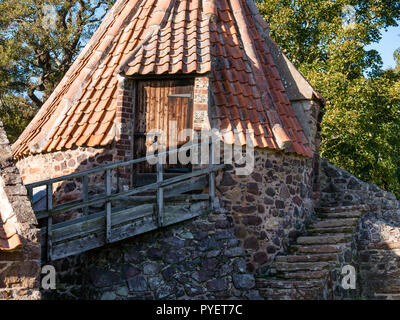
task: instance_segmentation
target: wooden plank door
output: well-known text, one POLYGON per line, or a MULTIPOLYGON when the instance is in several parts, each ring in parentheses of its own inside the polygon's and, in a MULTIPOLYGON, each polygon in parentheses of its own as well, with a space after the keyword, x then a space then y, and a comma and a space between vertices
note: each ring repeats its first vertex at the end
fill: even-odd
MULTIPOLYGON (((137 94, 135 114, 135 121, 134 154, 135 158, 144 157, 153 142, 146 138, 146 133, 152 130, 163 130, 166 140, 165 142, 167 149, 174 149, 185 143, 188 140, 178 141, 169 141, 169 127, 170 121, 176 121, 177 127, 177 133, 184 129, 192 129, 193 117, 192 99, 193 93, 193 79, 182 79, 178 80, 152 80, 138 81, 137 86, 137 94)), ((144 163, 137 167, 137 172, 154 172, 156 167, 144 163)), ((166 168, 176 168, 182 166, 176 165, 167 165, 166 168)))

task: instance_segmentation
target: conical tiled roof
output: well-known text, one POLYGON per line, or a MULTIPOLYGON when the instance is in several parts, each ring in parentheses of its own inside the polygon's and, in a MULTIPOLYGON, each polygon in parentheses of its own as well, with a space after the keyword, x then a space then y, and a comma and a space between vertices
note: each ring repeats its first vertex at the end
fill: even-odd
MULTIPOLYGON (((243 144, 248 143, 244 133, 247 128, 255 131, 253 145, 257 147, 278 149, 277 134, 290 139, 292 152, 311 157, 312 153, 283 86, 278 70, 265 40, 267 26, 259 14, 252 0, 118 0, 88 44, 67 73, 64 78, 33 120, 13 146, 14 156, 18 158, 24 155, 72 148, 76 146, 104 146, 110 144, 116 136, 115 123, 117 104, 117 91, 120 74, 128 76, 138 75, 183 74, 210 74, 213 105, 212 123, 219 129, 229 132, 237 131, 236 139, 243 144)), ((226 141, 233 140, 228 134, 226 141)))

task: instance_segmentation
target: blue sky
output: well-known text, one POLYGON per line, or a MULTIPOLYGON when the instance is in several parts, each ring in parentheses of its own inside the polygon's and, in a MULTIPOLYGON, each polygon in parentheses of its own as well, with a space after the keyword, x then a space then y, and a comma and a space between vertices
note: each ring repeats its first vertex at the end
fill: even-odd
POLYGON ((395 66, 395 62, 393 56, 394 51, 398 48, 400 48, 400 26, 398 27, 393 27, 389 28, 386 32, 383 29, 382 33, 382 37, 381 41, 370 46, 368 48, 376 49, 380 54, 383 60, 385 70, 386 69, 395 66))

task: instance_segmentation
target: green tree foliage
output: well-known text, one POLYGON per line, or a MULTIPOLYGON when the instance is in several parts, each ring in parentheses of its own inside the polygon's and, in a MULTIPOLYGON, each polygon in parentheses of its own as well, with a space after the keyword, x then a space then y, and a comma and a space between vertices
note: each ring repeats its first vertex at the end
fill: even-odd
POLYGON ((0 118, 3 123, 9 139, 11 141, 15 141, 18 137, 23 129, 27 126, 37 110, 27 103, 26 99, 16 96, 10 95, 0 97, 0 118))
POLYGON ((392 73, 387 73, 378 78, 359 78, 352 81, 344 81, 338 78, 336 83, 330 81, 329 85, 336 85, 341 87, 333 87, 333 92, 346 92, 343 96, 329 97, 336 100, 327 107, 322 126, 322 154, 337 166, 347 169, 363 180, 375 183, 384 189, 400 194, 400 94, 399 77, 392 73))
MULTIPOLYGON (((393 191, 400 197, 400 75, 392 70, 382 71, 382 60, 377 51, 365 49, 368 45, 381 39, 381 29, 397 25, 400 18, 400 2, 388 0, 265 0, 257 2, 260 11, 270 26, 272 36, 288 56, 311 83, 327 99, 322 126, 322 137, 321 154, 334 164, 347 170, 363 180, 377 184, 383 189, 393 191)), ((395 57, 400 61, 400 52, 396 51, 395 57)))
POLYGON ((97 27, 114 0, 0 0, 0 115, 6 127, 13 130, 8 132, 12 141, 19 135, 36 111, 51 93, 69 68, 80 51, 97 27))

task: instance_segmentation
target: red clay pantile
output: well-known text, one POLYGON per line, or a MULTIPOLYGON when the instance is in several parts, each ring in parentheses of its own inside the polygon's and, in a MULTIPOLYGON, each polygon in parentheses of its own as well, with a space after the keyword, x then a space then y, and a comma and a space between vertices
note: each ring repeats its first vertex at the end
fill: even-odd
MULTIPOLYGON (((279 125, 290 139, 292 144, 291 151, 311 158, 312 153, 285 91, 278 71, 265 39, 264 29, 268 28, 251 0, 118 0, 88 44, 34 119, 13 146, 14 156, 18 158, 25 155, 72 148, 76 146, 104 146, 112 142, 115 137, 114 122, 116 118, 118 77, 121 72, 127 76, 171 74, 211 74, 212 80, 211 90, 215 107, 211 117, 221 131, 237 130, 236 139, 241 144, 249 143, 244 133, 247 128, 255 131, 252 143, 255 147, 279 149, 272 127, 279 125)), ((232 131, 229 140, 235 136, 232 131)))
POLYGON ((9 251, 14 250, 20 246, 21 246, 21 241, 14 226, 10 220, 11 219, 5 220, 2 216, 0 212, 0 251, 9 251))

